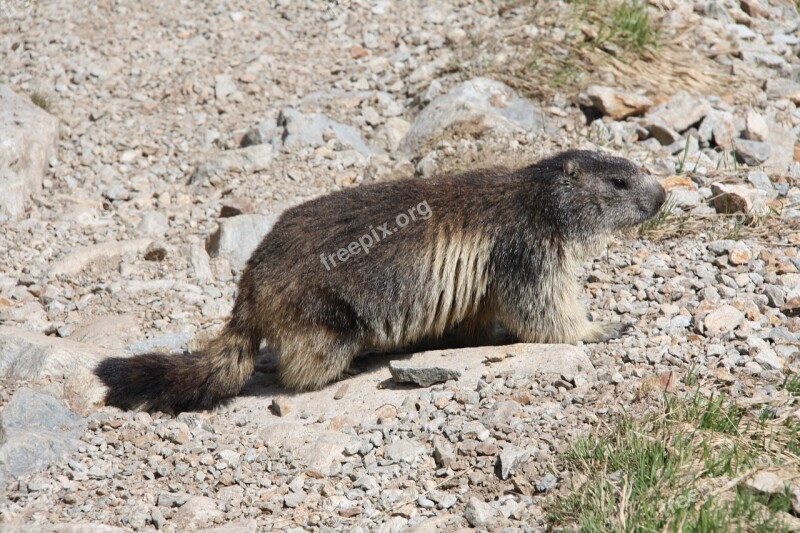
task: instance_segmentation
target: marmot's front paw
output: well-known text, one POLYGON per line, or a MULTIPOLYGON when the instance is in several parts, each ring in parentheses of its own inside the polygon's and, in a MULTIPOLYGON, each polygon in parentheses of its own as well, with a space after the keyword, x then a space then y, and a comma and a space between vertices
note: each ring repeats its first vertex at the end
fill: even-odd
POLYGON ((620 338, 625 335, 630 334, 634 328, 630 325, 619 323, 612 323, 610 324, 597 324, 588 335, 584 338, 584 342, 605 342, 609 340, 620 338))

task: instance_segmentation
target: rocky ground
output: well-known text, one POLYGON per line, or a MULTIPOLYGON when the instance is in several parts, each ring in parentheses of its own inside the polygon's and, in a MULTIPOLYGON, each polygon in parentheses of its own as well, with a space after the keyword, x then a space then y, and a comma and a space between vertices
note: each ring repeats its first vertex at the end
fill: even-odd
POLYGON ((795 3, 782 0, 703 1, 653 0, 647 6, 660 46, 630 51, 613 24, 575 11, 577 3, 328 1, 273 2, 11 2, 0 3, 0 295, 0 522, 7 531, 199 530, 235 531, 320 529, 337 531, 538 530, 554 526, 549 506, 578 485, 562 457, 578 436, 606 431, 624 412, 638 416, 662 401, 657 393, 721 392, 752 410, 768 406, 778 420, 796 417, 785 382, 800 370, 800 154, 795 144, 800 130, 800 17, 795 3), (89 371, 104 356, 160 349, 176 353, 197 348, 218 330, 231 309, 239 269, 281 210, 322 193, 366 183, 496 164, 520 164, 565 147, 595 148, 628 157, 658 176, 671 193, 667 211, 640 232, 621 237, 581 272, 593 317, 634 324, 634 334, 610 343, 572 347, 523 345, 429 352, 402 358, 400 366, 452 369, 457 378, 428 386, 394 383, 386 357, 363 361, 360 374, 314 393, 289 395, 275 384, 274 363, 266 353, 242 396, 208 413, 129 413, 102 406, 102 390, 89 371))

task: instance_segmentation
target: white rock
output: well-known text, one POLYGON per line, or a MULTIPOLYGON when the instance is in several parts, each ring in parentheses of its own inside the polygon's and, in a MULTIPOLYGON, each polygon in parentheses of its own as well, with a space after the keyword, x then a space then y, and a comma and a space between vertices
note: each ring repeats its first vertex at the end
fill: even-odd
POLYGON ((386 454, 387 458, 393 461, 398 462, 414 463, 418 458, 422 454, 425 452, 425 446, 421 443, 417 441, 409 439, 400 439, 386 446, 386 454))
POLYGON ((71 341, 92 345, 110 350, 121 350, 135 340, 142 338, 143 334, 138 321, 134 315, 126 314, 91 318, 75 326, 67 338, 71 341))
POLYGON ((73 250, 60 260, 51 265, 47 273, 48 279, 64 275, 75 275, 90 266, 96 264, 101 268, 107 269, 118 263, 121 256, 130 253, 143 253, 152 242, 151 238, 126 241, 112 242, 83 247, 73 250))
POLYGON ((223 74, 215 76, 215 94, 216 98, 222 100, 234 93, 237 89, 236 83, 231 75, 227 74, 223 74))
POLYGON ((232 173, 251 173, 266 170, 270 165, 273 159, 273 148, 271 144, 259 144, 237 149, 204 156, 198 164, 190 180, 192 184, 202 183, 214 174, 227 172, 232 173))
POLYGON ((173 523, 181 529, 186 531, 195 530, 199 528, 212 523, 216 520, 224 517, 224 512, 219 510, 216 501, 208 497, 202 496, 193 496, 182 506, 178 510, 173 517, 173 523))
POLYGON ((542 126, 542 111, 532 102, 518 96, 511 88, 500 82, 486 78, 475 78, 459 85, 447 94, 438 97, 422 110, 415 120, 399 148, 402 153, 413 155, 429 140, 457 124, 469 122, 490 129, 498 128, 508 130, 533 130, 542 126))
POLYGON ((708 314, 704 319, 705 333, 707 337, 714 337, 732 331, 741 323, 744 318, 744 314, 737 309, 729 305, 725 305, 708 314))
POLYGON ((28 98, 18 95, 7 85, 0 85, 0 192, 0 221, 16 219, 23 215, 28 197, 41 191, 43 179, 48 171, 49 161, 54 158, 57 152, 59 128, 57 119, 32 103, 28 98))
POLYGON ((251 255, 263 238, 271 229, 278 218, 278 214, 271 215, 242 215, 221 219, 219 225, 219 229, 210 237, 206 247, 209 254, 213 257, 221 256, 227 259, 235 269, 241 270, 251 255))
POLYGON ((751 109, 747 113, 745 121, 745 130, 744 134, 747 139, 758 141, 766 141, 768 136, 768 127, 766 122, 762 115, 751 109))
POLYGON ((710 104, 704 99, 692 96, 685 92, 679 92, 673 96, 670 100, 653 108, 648 115, 660 118, 668 126, 678 132, 683 132, 693 125, 701 121, 711 110, 710 104))
POLYGON ((500 512, 489 504, 474 496, 469 499, 464 512, 464 516, 472 527, 483 528, 494 525, 500 516, 500 512))

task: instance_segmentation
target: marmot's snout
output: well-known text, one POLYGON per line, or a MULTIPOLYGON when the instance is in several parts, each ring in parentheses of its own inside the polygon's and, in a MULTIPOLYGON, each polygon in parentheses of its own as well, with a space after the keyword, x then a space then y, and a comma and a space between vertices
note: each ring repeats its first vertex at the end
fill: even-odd
POLYGON ((665 202, 666 198, 666 192, 664 188, 653 178, 652 188, 653 192, 652 193, 652 212, 651 216, 655 216, 659 211, 665 202))

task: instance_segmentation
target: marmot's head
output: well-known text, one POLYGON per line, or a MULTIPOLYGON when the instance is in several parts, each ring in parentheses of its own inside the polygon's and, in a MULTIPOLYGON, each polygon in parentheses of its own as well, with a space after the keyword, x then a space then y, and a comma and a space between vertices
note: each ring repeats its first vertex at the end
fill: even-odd
POLYGON ((656 179, 625 159, 585 150, 569 150, 545 161, 547 170, 558 175, 553 184, 559 210, 558 216, 569 233, 607 233, 637 225, 655 216, 665 201, 666 193, 656 179))

